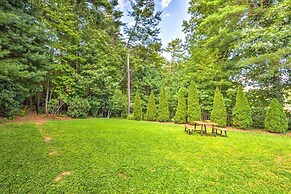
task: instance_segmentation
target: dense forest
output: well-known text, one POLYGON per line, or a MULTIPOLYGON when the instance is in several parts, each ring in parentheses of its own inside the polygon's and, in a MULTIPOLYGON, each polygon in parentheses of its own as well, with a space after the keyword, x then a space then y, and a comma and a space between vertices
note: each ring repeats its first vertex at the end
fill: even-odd
POLYGON ((191 18, 183 23, 186 40, 182 41, 179 36, 163 48, 159 37, 162 12, 156 9, 154 0, 131 0, 131 10, 125 13, 120 11, 117 0, 0 0, 0 116, 9 118, 35 111, 39 114, 67 114, 73 117, 84 117, 89 115, 96 117, 126 117, 128 113, 127 100, 128 58, 130 63, 131 97, 131 107, 136 107, 139 102, 141 106, 138 118, 152 120, 156 117, 152 115, 163 95, 166 100, 167 108, 161 112, 169 111, 169 119, 175 119, 177 107, 185 112, 187 108, 190 83, 198 93, 197 98, 200 104, 202 115, 207 117, 212 111, 215 88, 220 90, 225 102, 227 117, 227 124, 232 125, 237 88, 242 87, 251 108, 252 128, 264 128, 264 121, 268 106, 272 99, 276 98, 280 104, 285 106, 290 128, 291 74, 290 56, 291 52, 290 40, 291 0, 191 0, 188 11, 191 18), (129 15, 134 21, 133 26, 121 22, 121 15, 129 15), (162 52, 171 53, 171 61, 167 60, 162 56, 162 52), (178 98, 185 98, 185 102, 178 103, 178 98), (152 106, 152 110, 147 111, 152 106))

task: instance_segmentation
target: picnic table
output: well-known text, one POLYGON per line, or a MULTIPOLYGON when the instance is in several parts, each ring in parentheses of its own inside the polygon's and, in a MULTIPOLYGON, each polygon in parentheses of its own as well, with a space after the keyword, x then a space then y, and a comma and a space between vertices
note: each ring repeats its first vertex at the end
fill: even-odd
POLYGON ((201 128, 200 132, 202 136, 204 132, 206 135, 207 131, 206 130, 207 126, 210 126, 212 130, 213 136, 216 136, 216 132, 214 128, 215 128, 216 125, 217 127, 217 123, 205 121, 194 121, 194 130, 196 130, 197 125, 201 126, 201 128))

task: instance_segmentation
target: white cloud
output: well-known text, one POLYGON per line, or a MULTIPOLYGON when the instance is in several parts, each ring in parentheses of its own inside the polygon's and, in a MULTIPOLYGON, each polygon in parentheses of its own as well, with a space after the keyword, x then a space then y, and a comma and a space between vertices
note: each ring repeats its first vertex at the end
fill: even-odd
POLYGON ((164 18, 166 18, 170 16, 170 13, 166 12, 165 11, 164 18))
POLYGON ((173 0, 162 0, 161 3, 162 9, 168 7, 168 6, 171 2, 173 0))
POLYGON ((171 61, 171 54, 167 52, 163 52, 162 55, 162 56, 168 60, 169 61, 171 61))

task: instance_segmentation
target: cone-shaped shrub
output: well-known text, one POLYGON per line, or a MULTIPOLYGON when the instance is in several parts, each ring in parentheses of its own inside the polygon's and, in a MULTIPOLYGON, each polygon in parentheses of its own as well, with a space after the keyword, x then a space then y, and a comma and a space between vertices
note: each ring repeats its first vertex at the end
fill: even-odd
POLYGON ((141 120, 142 118, 142 114, 141 99, 139 94, 137 90, 134 100, 133 113, 133 115, 135 120, 141 120))
POLYGON ((175 116, 174 115, 174 119, 175 123, 186 123, 187 110, 186 109, 186 103, 183 90, 181 89, 179 90, 178 99, 178 103, 175 116))
POLYGON ((197 121, 201 120, 201 108, 199 102, 198 92, 196 87, 193 81, 191 81, 189 90, 188 95, 188 122, 192 123, 193 125, 193 121, 197 121))
POLYGON ((266 114, 265 123, 265 127, 268 131, 272 132, 283 133, 287 130, 288 126, 288 122, 286 116, 286 115, 281 104, 279 103, 277 99, 273 99, 270 104, 266 114))
POLYGON ((227 117, 225 105, 223 97, 219 89, 217 88, 216 88, 214 96, 213 109, 210 116, 211 120, 212 121, 218 124, 219 127, 225 127, 226 125, 226 121, 227 117))
POLYGON ((151 121, 155 121, 156 119, 156 109, 155 98, 154 93, 155 92, 151 91, 148 102, 146 115, 145 118, 146 120, 151 121))
POLYGON ((164 86, 161 90, 159 99, 158 116, 158 121, 163 122, 169 121, 169 112, 168 101, 166 93, 164 86))
POLYGON ((233 112, 233 124, 237 127, 243 129, 250 129, 252 124, 252 120, 251 109, 246 97, 245 96, 245 95, 242 88, 240 86, 237 90, 236 101, 235 106, 233 112))

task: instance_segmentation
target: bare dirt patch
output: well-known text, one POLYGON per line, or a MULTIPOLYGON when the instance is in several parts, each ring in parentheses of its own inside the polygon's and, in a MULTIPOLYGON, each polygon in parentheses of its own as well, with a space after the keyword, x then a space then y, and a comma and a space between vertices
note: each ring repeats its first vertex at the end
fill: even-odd
POLYGON ((47 143, 51 142, 53 139, 50 137, 46 136, 45 138, 44 136, 44 141, 47 143))
POLYGON ((56 151, 51 151, 53 152, 49 152, 49 156, 59 156, 59 153, 56 151))
POLYGON ((54 180, 57 182, 61 181, 64 177, 65 176, 69 175, 72 173, 68 171, 66 171, 62 173, 57 176, 54 180))
POLYGON ((69 120, 72 118, 68 117, 60 117, 55 115, 49 114, 48 115, 44 114, 38 115, 35 113, 31 113, 28 115, 26 115, 22 117, 18 116, 13 120, 9 122, 15 123, 28 122, 33 122, 37 125, 41 126, 42 125, 46 122, 50 120, 69 120))

